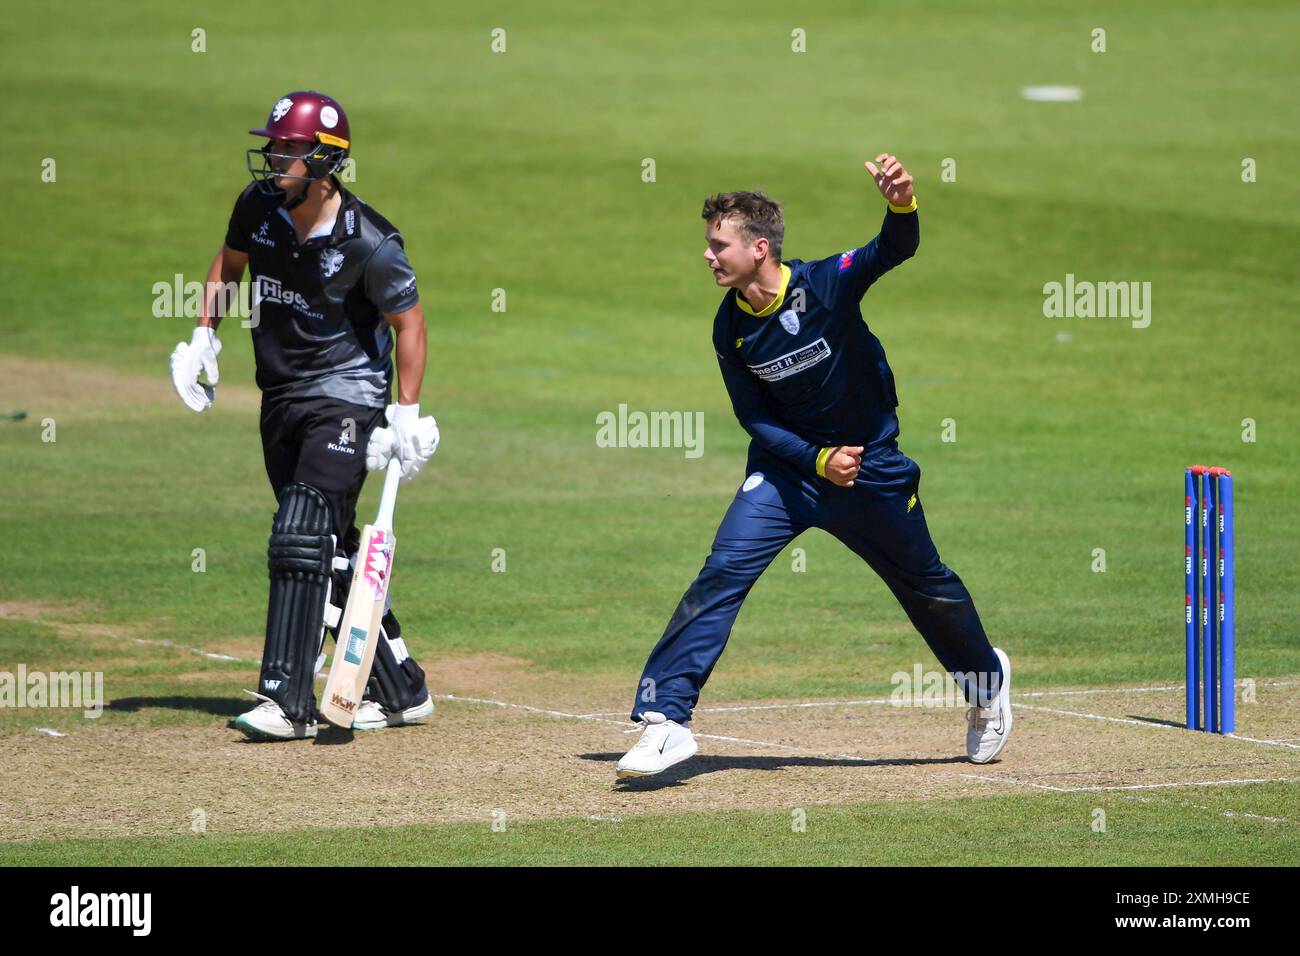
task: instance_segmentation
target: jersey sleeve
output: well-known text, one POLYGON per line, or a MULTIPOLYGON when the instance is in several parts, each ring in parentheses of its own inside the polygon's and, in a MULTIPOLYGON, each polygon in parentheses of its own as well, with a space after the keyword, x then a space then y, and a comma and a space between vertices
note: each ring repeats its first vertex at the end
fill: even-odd
POLYGON ((760 386, 752 373, 726 346, 725 333, 719 338, 720 320, 715 329, 714 343, 723 379, 737 420, 754 441, 774 454, 795 464, 807 474, 819 474, 824 465, 820 458, 823 449, 804 440, 779 423, 766 407, 760 386))
POLYGON ((394 235, 386 239, 370 258, 365 271, 365 288, 367 297, 380 312, 392 314, 407 310, 420 303, 414 270, 404 250, 400 237, 394 235))
POLYGON ((254 211, 251 194, 256 185, 251 185, 240 194, 236 201, 230 217, 224 243, 228 248, 245 253, 249 252, 253 227, 250 219, 254 211))
POLYGON ((860 300, 875 281, 887 272, 914 255, 919 245, 919 220, 915 210, 905 213, 896 212, 891 209, 886 211, 880 233, 866 245, 809 264, 809 282, 825 302, 838 301, 842 295, 851 295, 854 301, 860 300))

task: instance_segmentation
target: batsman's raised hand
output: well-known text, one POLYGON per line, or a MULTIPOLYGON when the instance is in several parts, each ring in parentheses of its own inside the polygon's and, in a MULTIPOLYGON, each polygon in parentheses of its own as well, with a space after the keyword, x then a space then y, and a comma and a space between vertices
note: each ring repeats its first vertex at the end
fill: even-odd
POLYGON ((913 199, 913 179, 893 154, 882 153, 875 157, 875 163, 868 161, 863 164, 872 176, 878 189, 888 202, 897 206, 909 206, 913 199))

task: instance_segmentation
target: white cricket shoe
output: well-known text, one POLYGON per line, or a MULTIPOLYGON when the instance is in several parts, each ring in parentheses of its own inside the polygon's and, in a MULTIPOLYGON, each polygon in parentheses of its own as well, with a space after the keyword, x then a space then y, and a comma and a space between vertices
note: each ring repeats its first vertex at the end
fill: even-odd
POLYGON ((316 721, 307 722, 291 721, 278 703, 266 696, 250 691, 244 691, 261 701, 257 706, 236 718, 234 725, 252 740, 273 741, 312 738, 317 736, 318 725, 316 721))
POLYGON ((434 713, 435 706, 431 695, 427 695, 424 701, 414 705, 398 713, 391 713, 378 702, 366 698, 358 707, 351 727, 356 730, 375 730, 410 724, 420 724, 434 713))
POLYGON ((1010 698, 1011 670, 1008 657, 1001 649, 993 648, 1001 665, 1003 677, 996 700, 988 708, 970 707, 967 713, 968 727, 966 739, 967 756, 973 763, 984 764, 993 760, 1005 747, 1012 728, 1013 714, 1010 698))
POLYGON ((694 755, 699 749, 693 734, 689 729, 657 712, 646 712, 641 715, 641 721, 644 728, 638 741, 616 765, 616 775, 620 778, 640 777, 656 774, 694 755))

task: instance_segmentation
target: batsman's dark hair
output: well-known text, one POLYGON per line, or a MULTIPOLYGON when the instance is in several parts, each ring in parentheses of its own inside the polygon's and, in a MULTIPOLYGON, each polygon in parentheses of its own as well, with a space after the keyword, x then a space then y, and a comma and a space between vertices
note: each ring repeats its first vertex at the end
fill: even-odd
POLYGON ((772 255, 778 263, 781 259, 784 228, 782 205, 760 191, 734 191, 711 196, 705 200, 701 217, 709 224, 716 219, 734 218, 740 232, 747 244, 752 244, 758 237, 767 238, 772 255))

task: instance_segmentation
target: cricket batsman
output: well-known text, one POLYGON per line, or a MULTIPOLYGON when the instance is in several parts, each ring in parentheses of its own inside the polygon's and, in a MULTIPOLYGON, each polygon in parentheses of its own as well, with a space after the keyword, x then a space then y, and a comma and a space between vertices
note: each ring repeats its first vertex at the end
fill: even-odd
POLYGON ((704 567, 684 595, 644 668, 630 716, 644 728, 636 744, 616 765, 619 778, 653 775, 695 754, 698 748, 689 724, 701 690, 724 649, 741 603, 769 563, 799 534, 812 526, 829 532, 858 554, 887 584, 937 658, 962 689, 968 703, 966 749, 970 761, 987 764, 1001 752, 1012 728, 1008 655, 990 645, 969 592, 955 572, 942 563, 930 536, 919 496, 920 467, 899 450, 895 382, 881 344, 864 321, 859 304, 873 282, 915 254, 920 240, 912 178, 893 154, 882 154, 864 165, 888 204, 880 233, 866 245, 817 261, 782 260, 783 218, 781 205, 759 192, 732 192, 708 198, 703 207, 707 244, 704 256, 718 286, 728 289, 714 320, 713 344, 736 417, 750 436, 747 476, 721 522, 704 567))
MULTIPOLYGON (((209 269, 204 306, 190 342, 178 344, 169 361, 174 386, 189 409, 202 413, 213 405, 221 344, 215 334, 234 289, 249 268, 253 307, 250 323, 261 402, 260 424, 265 466, 277 502, 268 549, 270 583, 266 631, 256 706, 235 720, 236 727, 258 741, 316 737, 318 720, 313 681, 323 662, 324 630, 337 627, 360 541, 354 513, 367 470, 383 470, 396 454, 406 481, 415 477, 438 447, 439 432, 432 416, 420 417, 419 396, 426 360, 426 326, 412 269, 400 233, 389 221, 344 188, 336 176, 352 148, 348 118, 337 100, 317 92, 299 90, 277 99, 264 126, 249 131, 267 144, 247 151, 252 182, 236 201, 222 246, 209 269), (391 404, 394 351, 399 385, 397 404, 391 404)), ((367 730, 420 722, 435 710, 422 669, 407 651, 392 607, 386 607, 370 680, 352 726, 367 730)))

